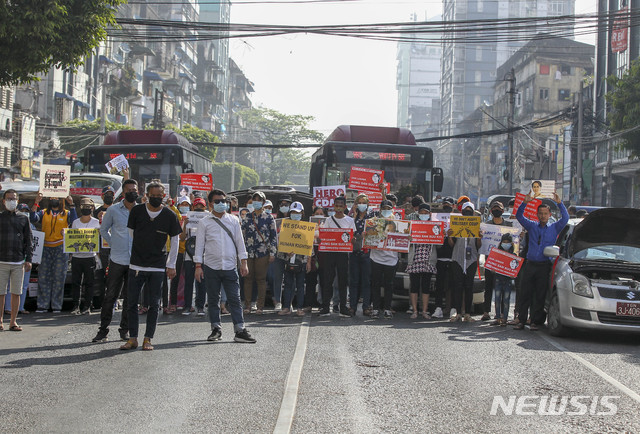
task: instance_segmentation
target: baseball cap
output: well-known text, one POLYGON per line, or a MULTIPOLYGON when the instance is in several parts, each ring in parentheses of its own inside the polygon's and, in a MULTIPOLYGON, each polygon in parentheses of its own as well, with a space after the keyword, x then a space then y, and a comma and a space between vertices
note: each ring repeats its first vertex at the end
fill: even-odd
POLYGON ((287 201, 288 202, 292 202, 292 197, 289 195, 283 195, 279 197, 279 202, 287 201))
POLYGON ((496 201, 491 204, 491 209, 498 208, 502 210, 504 210, 504 206, 502 202, 498 201, 496 201))
POLYGON ((380 206, 381 209, 386 206, 389 207, 393 208, 393 203, 389 200, 382 200, 380 206))
POLYGON ((297 202, 293 202, 290 207, 290 211, 297 212, 302 212, 304 211, 304 207, 303 206, 300 202, 296 201, 297 202))
POLYGON ((201 205, 205 207, 206 207, 206 203, 204 199, 199 197, 195 199, 194 200, 193 205, 201 205))
POLYGON ((183 196, 178 198, 177 203, 178 205, 183 203, 184 202, 188 202, 186 203, 191 204, 189 197, 185 196, 183 196))
POLYGON ((30 210, 29 206, 25 203, 21 203, 17 206, 16 210, 20 212, 20 211, 25 212, 23 211, 29 212, 30 210))
POLYGON ((110 186, 104 186, 102 190, 102 195, 104 195, 109 192, 115 194, 115 190, 110 186))
POLYGON ((269 206, 273 207, 273 204, 271 200, 266 200, 265 204, 264 202, 264 207, 268 207, 269 206))
POLYGON ((94 206, 94 204, 93 200, 89 198, 83 197, 80 201, 80 206, 86 205, 90 206, 94 206))
POLYGON ((427 203, 423 203, 418 206, 419 210, 426 210, 430 212, 431 210, 431 208, 429 204, 427 203))
POLYGON ((461 210, 462 209, 463 210, 467 208, 470 208, 475 211, 475 208, 472 202, 465 202, 462 206, 461 210))
POLYGON ((463 196, 465 195, 461 196, 460 196, 457 201, 457 204, 459 204, 464 201, 469 202, 470 200, 468 196, 463 196))
POLYGON ((443 204, 448 204, 452 205, 456 202, 455 201, 452 197, 445 197, 443 200, 443 204))

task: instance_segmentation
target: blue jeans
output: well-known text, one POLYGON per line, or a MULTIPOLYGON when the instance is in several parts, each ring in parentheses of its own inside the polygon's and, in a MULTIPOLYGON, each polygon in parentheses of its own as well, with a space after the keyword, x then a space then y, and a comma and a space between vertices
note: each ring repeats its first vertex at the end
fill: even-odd
POLYGON ((356 310, 357 310, 358 301, 361 296, 363 299, 363 304, 362 309, 365 310, 370 308, 371 295, 371 261, 368 253, 363 255, 349 254, 349 292, 350 308, 356 310))
POLYGON ((507 319, 510 307, 510 301, 511 293, 513 286, 510 280, 503 279, 498 275, 495 280, 494 291, 496 319, 507 319))
MULTIPOLYGON (((28 290, 31 271, 25 271, 24 274, 22 288, 22 293, 20 297, 19 311, 24 311, 24 305, 28 290)), ((5 296, 5 305, 4 309, 10 312, 11 308, 11 298, 9 290, 6 298, 5 296)), ((9 289, 10 284, 7 288, 9 289)))
POLYGON ((65 281, 67 273, 68 255, 64 253, 64 245, 52 247, 44 246, 42 260, 38 268, 38 279, 39 287, 37 301, 37 305, 38 309, 48 310, 50 306, 54 310, 62 310, 65 281))
POLYGON ((158 313, 162 296, 162 289, 163 279, 167 280, 165 272, 150 271, 139 271, 130 269, 128 275, 128 320, 129 334, 131 338, 137 338, 139 329, 138 302, 143 285, 149 298, 149 308, 146 319, 146 323, 145 338, 153 338, 157 324, 158 313))
POLYGON ((242 306, 240 299, 240 293, 239 280, 237 270, 215 270, 210 268, 203 264, 204 281, 208 300, 208 305, 209 317, 212 329, 221 327, 220 304, 221 288, 224 288, 227 295, 227 307, 230 312, 234 326, 234 331, 237 332, 244 329, 244 320, 242 306))
POLYGON ((282 305, 283 309, 291 309, 291 307, 294 291, 295 290, 297 309, 302 309, 304 306, 305 271, 306 265, 307 264, 303 264, 302 268, 299 272, 295 272, 284 271, 284 289, 282 305))

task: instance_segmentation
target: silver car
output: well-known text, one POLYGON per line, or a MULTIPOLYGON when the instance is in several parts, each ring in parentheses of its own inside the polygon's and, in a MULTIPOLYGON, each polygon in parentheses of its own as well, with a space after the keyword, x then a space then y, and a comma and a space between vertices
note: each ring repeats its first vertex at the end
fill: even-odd
POLYGON ((606 208, 596 210, 583 219, 572 219, 558 236, 557 246, 549 246, 543 251, 546 256, 556 258, 551 279, 551 290, 548 297, 548 329, 552 335, 563 335, 571 328, 633 332, 640 332, 640 209, 622 208, 606 208))

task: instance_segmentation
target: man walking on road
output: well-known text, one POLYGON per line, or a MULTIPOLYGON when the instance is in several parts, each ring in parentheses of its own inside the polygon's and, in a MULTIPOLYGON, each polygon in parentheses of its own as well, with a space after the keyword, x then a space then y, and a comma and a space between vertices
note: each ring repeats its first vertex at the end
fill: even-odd
POLYGON ((539 205, 537 211, 538 223, 524 217, 524 210, 527 203, 534 199, 531 195, 527 195, 516 213, 516 218, 528 233, 528 244, 527 261, 524 266, 521 283, 522 287, 518 305, 519 311, 519 322, 514 328, 518 330, 524 329, 529 309, 531 307, 531 319, 530 330, 535 331, 545 323, 546 317, 544 306, 552 264, 550 258, 545 257, 543 253, 545 247, 554 245, 560 232, 565 226, 569 219, 568 212, 558 195, 554 193, 554 200, 558 205, 562 215, 561 219, 554 223, 549 223, 551 212, 550 207, 545 204, 539 205))
POLYGON ((100 327, 97 335, 93 338, 93 342, 105 342, 109 331, 108 327, 112 320, 114 304, 122 292, 123 302, 119 333, 122 340, 128 340, 128 304, 127 287, 132 241, 127 225, 131 209, 135 206, 138 195, 136 181, 132 179, 124 180, 123 187, 124 199, 116 204, 109 207, 103 216, 100 232, 102 237, 111 247, 110 257, 108 265, 109 271, 107 282, 107 290, 101 308, 100 327))
POLYGON ((226 194, 221 190, 215 189, 209 193, 208 198, 212 211, 212 216, 200 220, 196 233, 196 243, 194 259, 196 269, 195 276, 198 282, 204 279, 208 300, 209 317, 212 331, 207 340, 212 341, 219 341, 221 337, 220 297, 222 285, 227 295, 227 305, 233 321, 235 334, 234 341, 242 343, 256 343, 245 327, 240 295, 238 272, 238 261, 240 261, 239 273, 245 277, 248 273, 247 260, 248 256, 239 222, 236 217, 226 212, 228 208, 226 194))

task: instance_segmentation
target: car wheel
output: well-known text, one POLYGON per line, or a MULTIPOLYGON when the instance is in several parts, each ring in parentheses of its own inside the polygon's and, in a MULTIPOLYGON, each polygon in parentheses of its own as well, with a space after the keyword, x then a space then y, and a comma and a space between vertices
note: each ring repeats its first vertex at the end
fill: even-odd
POLYGON ((549 305, 548 316, 547 320, 549 333, 554 336, 561 336, 565 335, 567 331, 567 327, 562 325, 561 319, 559 302, 558 297, 557 290, 554 289, 551 298, 549 305))

